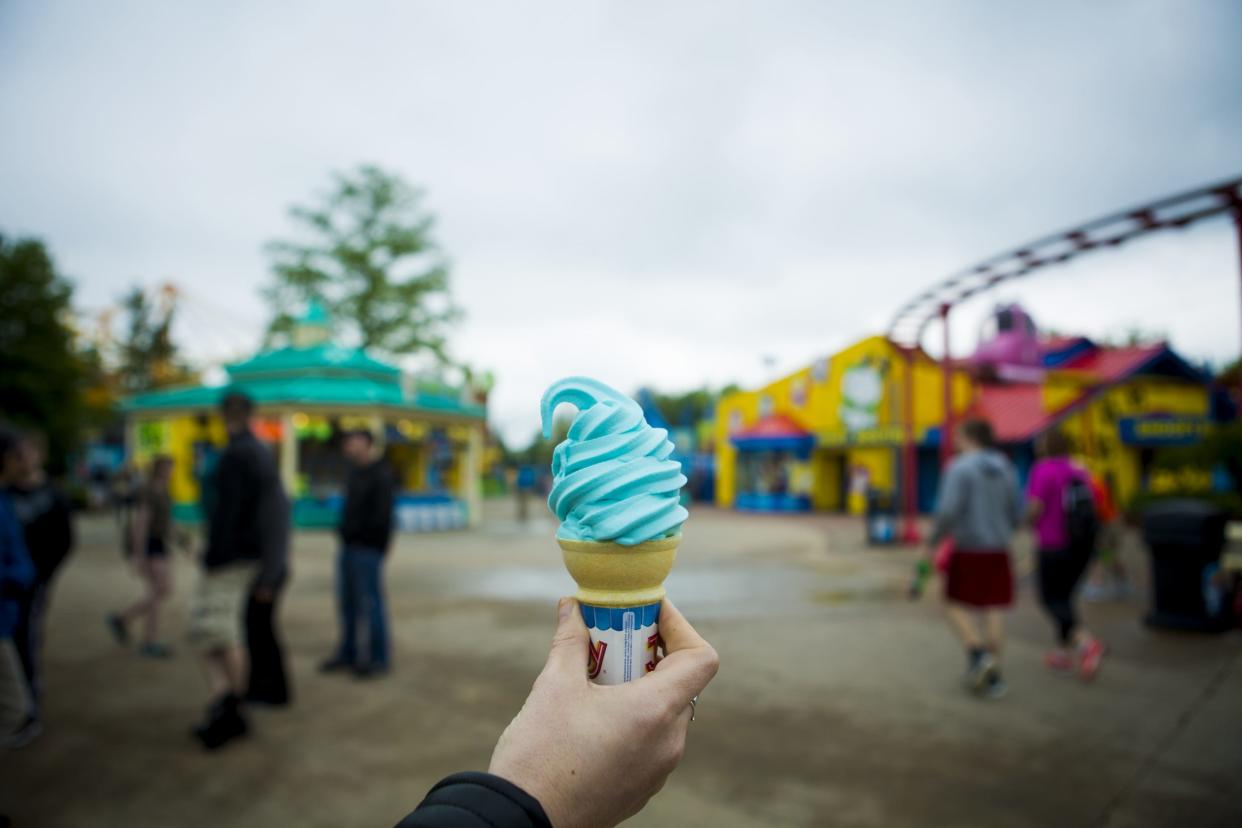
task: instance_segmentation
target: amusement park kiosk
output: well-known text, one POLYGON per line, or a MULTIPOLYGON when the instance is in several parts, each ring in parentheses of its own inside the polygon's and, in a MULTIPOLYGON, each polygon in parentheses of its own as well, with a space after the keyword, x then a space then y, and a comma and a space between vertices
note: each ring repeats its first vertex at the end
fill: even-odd
POLYGON ((485 400, 467 391, 409 380, 398 368, 372 357, 364 350, 330 343, 327 319, 320 310, 300 320, 289 347, 266 350, 245 361, 226 366, 227 384, 167 389, 132 396, 122 404, 126 419, 126 449, 129 463, 143 469, 155 455, 166 454, 174 460, 172 487, 175 516, 184 521, 200 520, 202 489, 227 438, 216 408, 225 390, 241 390, 256 402, 255 433, 275 454, 285 488, 291 494, 295 526, 334 526, 341 507, 346 468, 339 446, 341 432, 362 427, 370 431, 402 487, 395 509, 397 528, 407 531, 428 531, 474 525, 481 519, 481 481, 485 442, 485 400))

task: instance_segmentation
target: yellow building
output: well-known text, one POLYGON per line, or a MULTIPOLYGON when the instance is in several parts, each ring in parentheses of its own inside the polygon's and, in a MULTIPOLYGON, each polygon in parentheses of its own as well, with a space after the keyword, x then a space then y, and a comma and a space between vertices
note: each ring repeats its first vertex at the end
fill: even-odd
MULTIPOLYGON (((934 452, 944 414, 943 378, 939 364, 920 352, 908 358, 884 337, 870 337, 756 391, 731 394, 719 400, 716 416, 716 502, 745 509, 797 511, 807 509, 861 512, 868 489, 895 491, 898 483, 896 459, 905 438, 906 372, 913 371, 915 442, 934 452)), ((953 390, 954 411, 964 412, 972 402, 972 385, 966 372, 956 372, 953 390)))
MULTIPOLYGON (((725 396, 719 402, 715 418, 716 500, 719 505, 754 511, 864 511, 868 490, 902 496, 902 468, 907 422, 913 423, 916 505, 924 512, 933 507, 940 466, 940 446, 945 400, 942 365, 922 352, 904 353, 884 337, 870 337, 761 388, 725 396), (907 394, 907 372, 912 372, 912 394, 907 394)), ((1085 462, 1109 483, 1122 505, 1146 486, 1157 447, 1196 440, 1210 427, 1210 391, 1205 377, 1163 344, 1130 348, 1105 348, 1083 338, 1040 342, 1038 368, 1024 372, 1022 381, 1001 381, 992 367, 969 361, 954 364, 952 392, 954 418, 977 414, 991 420, 1000 441, 1014 459, 1024 480, 1033 459, 1032 441, 1045 430, 1062 425, 1076 443, 1085 462)))

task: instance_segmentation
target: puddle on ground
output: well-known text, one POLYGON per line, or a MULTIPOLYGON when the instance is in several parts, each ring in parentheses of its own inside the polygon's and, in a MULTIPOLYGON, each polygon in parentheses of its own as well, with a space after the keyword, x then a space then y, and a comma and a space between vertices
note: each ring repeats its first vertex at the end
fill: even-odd
MULTIPOLYGON (((745 617, 771 614, 778 607, 782 613, 822 610, 826 606, 839 606, 858 601, 885 600, 900 597, 900 589, 880 574, 859 569, 843 573, 817 573, 794 567, 772 566, 768 567, 699 567, 675 569, 666 583, 668 592, 679 605, 701 617, 745 617)), ((490 568, 482 571, 447 574, 444 583, 436 585, 443 591, 491 599, 513 601, 552 601, 575 590, 572 580, 562 568, 509 566, 490 568)))

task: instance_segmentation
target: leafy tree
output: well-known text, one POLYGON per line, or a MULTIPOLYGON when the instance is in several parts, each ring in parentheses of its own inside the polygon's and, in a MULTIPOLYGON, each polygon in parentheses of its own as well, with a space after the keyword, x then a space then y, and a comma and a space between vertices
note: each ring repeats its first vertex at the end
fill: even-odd
POLYGON ((675 394, 667 394, 657 393, 653 395, 656 406, 667 422, 672 426, 693 425, 708 417, 715 409, 715 405, 721 397, 739 390, 738 386, 731 384, 718 391, 714 391, 706 387, 675 394))
POLYGON ((362 345, 395 354, 428 352, 445 362, 445 329, 460 316, 449 295, 449 266, 431 236, 435 218, 421 207, 422 194, 396 175, 372 166, 361 166, 349 174, 334 174, 332 191, 315 207, 293 206, 289 214, 307 233, 311 241, 274 241, 267 246, 275 281, 262 292, 274 312, 268 331, 269 341, 291 332, 298 309, 313 299, 330 311, 335 334, 351 334, 362 345))
POLYGON ((166 386, 184 384, 195 380, 195 375, 180 359, 177 346, 171 337, 175 308, 170 299, 166 306, 158 307, 150 301, 142 288, 135 286, 123 298, 121 304, 126 316, 124 338, 119 346, 117 378, 124 393, 136 393, 166 386))
POLYGON ((1215 378, 1217 384, 1230 388, 1236 388, 1242 378, 1239 373, 1242 368, 1242 364, 1237 359, 1227 364, 1215 378))
POLYGON ((554 418, 551 438, 544 438, 541 431, 537 431, 527 447, 512 453, 511 458, 519 463, 532 464, 539 468, 550 468, 553 453, 557 445, 564 441, 573 420, 573 415, 563 414, 554 418))
POLYGON ((82 398, 80 383, 84 374, 84 364, 75 349, 74 333, 69 324, 72 285, 56 272, 53 261, 41 241, 34 239, 9 240, 0 235, 0 415, 20 425, 36 427, 47 436, 49 459, 55 470, 63 469, 67 455, 77 446, 88 412, 82 398))

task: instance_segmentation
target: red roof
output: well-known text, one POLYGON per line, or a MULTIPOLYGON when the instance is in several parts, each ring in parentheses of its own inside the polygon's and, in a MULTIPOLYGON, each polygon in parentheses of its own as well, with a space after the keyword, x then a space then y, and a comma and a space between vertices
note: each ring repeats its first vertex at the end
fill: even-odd
POLYGON ((1039 344, 1044 351, 1057 351, 1077 344, 1084 341, 1085 337, 1078 335, 1067 336, 1054 335, 1039 339, 1039 344))
POLYGON ((1090 374, 1100 382, 1107 383, 1119 381, 1129 376, 1168 348, 1164 343, 1143 346, 1093 348, 1057 367, 1064 370, 1081 371, 1090 374))
MULTIPOLYGON (((993 427, 997 441, 1003 443, 1023 442, 1051 426, 1068 406, 1052 412, 1044 410, 1042 386, 1033 384, 1015 384, 1011 385, 985 385, 980 388, 973 410, 974 414, 988 420, 993 427)), ((1085 396, 1085 392, 1068 405, 1074 405, 1085 396)))
POLYGON ((1101 386, 1106 386, 1126 379, 1168 349, 1164 343, 1150 345, 1113 348, 1103 347, 1093 348, 1053 369, 1085 374, 1091 383, 1072 399, 1055 411, 1045 411, 1041 386, 1036 384, 993 384, 981 386, 971 412, 989 420, 994 428, 997 440, 1002 443, 1023 442, 1052 426, 1069 410, 1075 407, 1101 386))
POLYGON ((809 432, 804 429, 789 417, 779 414, 774 414, 761 419, 749 428, 734 434, 732 439, 773 438, 785 438, 789 437, 800 438, 810 436, 809 432))

